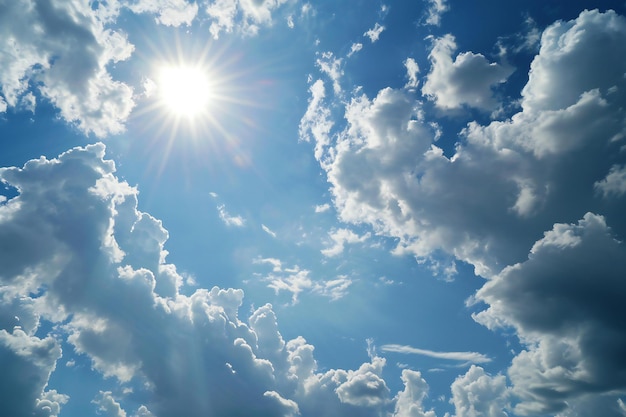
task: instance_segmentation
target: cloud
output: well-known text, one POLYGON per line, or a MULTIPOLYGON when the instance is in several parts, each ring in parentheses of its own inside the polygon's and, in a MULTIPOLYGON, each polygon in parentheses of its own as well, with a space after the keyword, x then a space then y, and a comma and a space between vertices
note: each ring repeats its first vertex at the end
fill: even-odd
POLYGON ((274 238, 278 237, 277 236, 275 232, 274 232, 268 227, 263 224, 261 226, 263 231, 274 238))
POLYGON ((98 406, 97 410, 98 414, 103 415, 107 417, 125 417, 127 416, 126 412, 122 409, 120 405, 114 398, 111 391, 100 391, 98 395, 92 402, 94 404, 98 406))
POLYGON ((441 18, 442 14, 449 10, 448 0, 425 0, 428 4, 428 8, 426 12, 425 23, 429 25, 439 26, 441 22, 441 18))
POLYGON ((398 393, 396 397, 396 401, 395 410, 393 416, 396 417, 436 417, 434 410, 424 411, 423 406, 423 402, 428 393, 429 387, 419 371, 407 369, 403 369, 401 377, 404 384, 404 390, 398 393))
POLYGON ((326 203, 319 205, 315 206, 315 213, 322 213, 327 211, 331 208, 329 204, 327 203, 326 203))
POLYGON ((405 87, 410 88, 414 88, 418 86, 419 82, 417 77, 420 71, 419 67, 416 61, 412 58, 407 58, 404 63, 407 71, 407 76, 408 80, 405 87))
POLYGON ((370 233, 360 236, 348 229, 342 228, 338 228, 340 229, 335 229, 330 232, 329 236, 333 243, 330 247, 321 250, 322 254, 327 257, 332 257, 337 256, 342 253, 344 249, 346 244, 362 243, 369 239, 370 233))
POLYGON ((506 377, 503 375, 490 376, 479 366, 472 365, 465 375, 457 377, 451 386, 452 394, 451 402, 455 408, 455 417, 506 417, 509 415, 505 410, 510 409, 509 399, 510 395, 509 389, 506 384, 506 377))
POLYGON ((311 95, 305 115, 301 119, 299 125, 299 134, 300 140, 316 143, 314 152, 316 159, 320 160, 324 155, 325 148, 330 144, 330 132, 334 125, 331 115, 330 109, 325 105, 326 91, 323 80, 316 80, 309 88, 311 95))
MULTIPOLYGON (((620 92, 626 87, 623 75, 626 66, 609 47, 624 48, 612 38, 626 38, 621 28, 625 23, 613 13, 584 12, 576 21, 566 24, 578 34, 571 45, 572 34, 556 24, 563 36, 544 36, 541 50, 533 62, 534 71, 523 91, 531 102, 521 101, 522 110, 506 121, 495 121, 485 126, 472 122, 462 132, 454 154, 448 157, 435 143, 439 133, 424 118, 420 103, 404 90, 384 88, 372 99, 358 92, 345 106, 345 127, 335 126, 321 88, 315 92, 301 126, 301 133, 316 141, 316 157, 327 174, 336 208, 341 220, 352 224, 370 224, 376 233, 399 239, 396 253, 410 253, 425 260, 447 254, 473 265, 479 275, 491 276, 506 266, 523 260, 534 242, 556 222, 565 218, 575 220, 598 203, 597 182, 609 175, 613 166, 624 164, 619 148, 625 127, 623 93, 609 93, 609 85, 617 85, 620 92), (577 93, 547 90, 541 98, 536 94, 535 80, 547 85, 545 80, 560 79, 572 60, 579 58, 584 62, 575 71, 585 82, 572 79, 571 88, 581 87, 577 93), (581 50, 605 48, 602 59, 594 60, 584 55, 581 50), (590 66, 611 68, 612 79, 599 78, 590 66), (562 104, 562 108, 543 109, 555 99, 562 104), (553 43, 561 46, 559 53, 553 52, 553 43), (562 102, 564 96, 571 96, 571 102, 562 102)), ((618 213, 620 200, 613 197, 603 203, 611 222, 622 231, 625 226, 618 213)), ((322 80, 313 84, 323 88, 322 80)))
POLYGON ((429 55, 431 70, 427 75, 421 92, 430 99, 434 101, 437 107, 447 110, 457 109, 463 106, 472 107, 487 111, 493 111, 499 104, 494 97, 493 87, 506 81, 513 71, 512 67, 495 63, 491 63, 481 54, 476 54, 472 52, 465 52, 457 55, 453 60, 452 55, 457 48, 454 37, 448 34, 441 38, 433 39, 433 47, 429 55))
POLYGON ((316 64, 320 70, 322 72, 329 76, 333 83, 333 89, 335 94, 341 93, 340 80, 344 73, 342 67, 342 58, 335 58, 333 52, 323 52, 321 58, 316 59, 316 64))
POLYGON ((492 361, 489 357, 483 354, 475 352, 440 352, 417 348, 407 345, 387 344, 381 346, 381 350, 385 352, 392 352, 406 354, 414 354, 426 356, 438 359, 452 360, 459 361, 464 361, 472 363, 483 363, 492 361))
MULTIPOLYGON (((271 26, 273 22, 272 13, 288 1, 286 0, 265 0, 261 1, 239 0, 216 0, 207 4, 205 11, 210 18, 211 22, 209 29, 210 32, 216 40, 221 32, 231 33, 235 30, 239 31, 245 35, 256 35, 262 26, 271 26)), ((306 12, 303 5, 303 14, 306 12)))
MULTIPOLYGON (((285 341, 281 336, 271 304, 255 309, 247 319, 238 315, 245 294, 239 289, 185 289, 186 295, 180 292, 183 280, 173 264, 168 264, 164 247, 168 234, 159 220, 138 210, 138 191, 116 177, 114 162, 104 159, 105 147, 101 143, 69 150, 56 158, 31 160, 22 167, 0 168, 0 179, 20 192, 0 205, 0 245, 8 250, 0 251, 2 297, 0 301, 0 360, 3 370, 0 381, 4 410, 12 415, 57 416, 69 397, 56 391, 50 378, 59 359, 70 360, 77 354, 90 361, 93 369, 109 379, 107 387, 117 382, 139 394, 146 403, 130 414, 112 391, 101 389, 94 398, 94 408, 108 415, 163 416, 183 414, 192 417, 210 415, 344 415, 378 416, 395 407, 382 373, 386 361, 370 351, 370 360, 353 370, 335 369, 318 372, 313 346, 301 337, 285 341), (61 345, 70 347, 62 352, 61 345), (45 332, 53 328, 54 335, 45 332)), ((340 276, 335 280, 313 282, 308 290, 331 297, 343 291, 349 279, 340 276)), ((296 268, 283 269, 279 260, 260 260, 292 275, 307 276, 296 268)))
POLYGON ((291 304, 294 305, 298 303, 300 294, 307 292, 330 298, 332 300, 337 300, 346 295, 348 289, 352 283, 351 279, 344 275, 340 275, 334 279, 324 280, 315 280, 310 277, 311 271, 306 269, 302 269, 297 265, 291 268, 283 268, 281 260, 272 258, 255 259, 254 263, 261 264, 268 264, 272 266, 272 273, 262 278, 269 288, 273 289, 277 295, 283 292, 291 293, 291 304))
POLYGON ((245 219, 240 216, 233 216, 229 214, 226 210, 225 205, 221 205, 217 206, 218 211, 220 219, 228 226, 244 227, 245 223, 245 219))
POLYGON ((54 371, 57 359, 61 356, 61 349, 57 341, 51 336, 47 336, 42 339, 26 333, 17 327, 10 330, 0 329, 0 361, 3 371, 0 380, 0 384, 3 400, 3 412, 9 415, 32 415, 54 417, 58 415, 61 405, 67 402, 68 397, 53 390, 45 390, 50 374, 54 371))
POLYGON ((353 43, 348 54, 347 53, 347 57, 350 57, 363 48, 363 44, 361 43, 353 43))
MULTIPOLYGON (((557 224, 533 245, 527 261, 508 267, 476 293, 476 299, 488 304, 489 308, 475 315, 475 319, 489 328, 512 326, 527 348, 515 357, 509 371, 515 393, 525 400, 516 407, 521 412, 555 413, 564 409, 569 398, 575 398, 590 391, 609 391, 623 388, 626 381, 623 376, 626 372, 620 353, 626 349, 626 335, 623 331, 626 325, 626 310, 620 300, 626 289, 622 272, 626 266, 626 246, 613 237, 602 216, 588 213, 577 224, 557 224)), ((607 401, 616 402, 615 398, 608 397, 607 401)))
MULTIPOLYGON (((344 106, 344 122, 331 118, 332 99, 319 94, 309 102, 310 117, 300 129, 311 140, 317 140, 315 154, 326 174, 339 219, 348 224, 369 225, 375 234, 396 238, 395 254, 410 254, 436 268, 444 268, 456 259, 471 264, 477 274, 490 279, 474 300, 485 302, 488 308, 475 319, 494 330, 503 327, 514 329, 525 349, 515 357, 509 370, 516 413, 568 413, 573 407, 617 410, 617 393, 624 388, 622 361, 615 353, 625 350, 621 307, 614 303, 616 295, 626 293, 617 277, 624 269, 623 241, 626 237, 623 191, 624 143, 626 136, 626 61, 626 19, 611 11, 604 12, 584 11, 575 20, 556 22, 545 29, 516 113, 507 119, 484 124, 470 120, 452 151, 446 153, 436 142, 441 132, 427 121, 422 104, 406 89, 382 88, 372 99, 356 87, 352 97, 340 99, 344 106), (314 121, 323 121, 323 131, 314 121)), ((435 42, 434 52, 447 60, 445 75, 455 74, 449 85, 431 91, 440 106, 476 105, 486 110, 496 105, 491 86, 511 71, 471 52, 452 60, 452 38, 445 37, 435 42), (486 70, 471 78, 470 64, 486 70)), ((434 68, 428 76, 432 84, 434 68)), ((321 79, 313 84, 324 87, 321 79)))
POLYGON ((185 0, 136 0, 128 6, 134 13, 145 13, 156 14, 155 20, 161 24, 169 26, 176 26, 185 25, 190 26, 192 21, 196 18, 198 11, 198 3, 185 0))
POLYGON ((379 38, 381 34, 385 29, 386 28, 379 23, 376 23, 375 26, 364 33, 363 36, 367 37, 370 39, 371 43, 375 43, 379 38))
POLYGON ((27 109, 34 109, 34 103, 31 99, 33 89, 59 109, 61 118, 74 125, 85 134, 92 133, 100 137, 121 132, 134 104, 132 87, 114 80, 106 67, 127 59, 134 49, 123 32, 107 28, 101 8, 93 10, 87 2, 67 1, 50 1, 28 4, 21 2, 9 2, 1 6, 0 21, 0 49, 4 51, 0 57, 0 84, 3 100, 10 108, 25 103, 27 109))

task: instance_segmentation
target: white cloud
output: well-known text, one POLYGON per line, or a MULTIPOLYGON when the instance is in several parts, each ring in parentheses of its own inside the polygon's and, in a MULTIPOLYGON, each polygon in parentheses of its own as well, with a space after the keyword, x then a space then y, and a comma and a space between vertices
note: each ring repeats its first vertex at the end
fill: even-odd
MULTIPOLYGON (((626 268, 623 242, 626 236, 622 188, 626 129, 626 60, 626 19, 611 11, 584 11, 575 20, 552 24, 542 34, 540 51, 533 61, 527 84, 523 87, 519 111, 506 120, 487 123, 469 122, 450 156, 437 146, 438 130, 425 120, 421 104, 405 89, 384 88, 372 99, 357 89, 345 106, 345 124, 335 125, 331 117, 319 118, 327 129, 316 144, 316 156, 328 177, 333 200, 341 222, 370 226, 376 234, 397 238, 396 254, 410 254, 433 265, 451 266, 454 258, 473 265, 476 273, 490 279, 476 297, 489 307, 475 318, 492 329, 504 326, 514 329, 526 349, 517 355, 508 371, 515 413, 561 413, 566 416, 575 406, 583 409, 617 407, 617 390, 624 386, 623 362, 615 353, 626 350, 622 309, 615 296, 626 292, 618 278, 626 268)), ((455 91, 453 105, 495 106, 490 85, 504 69, 471 52, 453 62, 451 52, 444 53, 449 65, 470 63, 486 70, 476 84, 481 88, 455 91)), ((331 105, 320 99, 314 108, 316 115, 329 114, 331 105)), ((302 131, 313 139, 316 127, 312 117, 302 131)), ((456 89, 472 78, 462 78, 462 82, 450 83, 456 89)))
POLYGON ((134 105, 132 88, 121 82, 113 80, 107 69, 109 65, 127 59, 133 50, 124 33, 107 28, 98 10, 93 10, 87 2, 71 1, 51 1, 28 4, 24 2, 9 2, 4 5, 0 18, 0 49, 4 51, 0 56, 0 88, 8 107, 18 106, 22 100, 31 103, 30 88, 37 88, 44 99, 48 100, 59 109, 61 117, 86 134, 92 133, 98 136, 104 136, 121 132, 134 105))
POLYGON ((169 26, 176 26, 185 25, 190 26, 192 22, 196 17, 198 12, 198 3, 185 0, 135 0, 127 6, 135 13, 148 13, 156 15, 155 20, 159 23, 169 26))
POLYGON ((612 196, 619 197, 626 193, 626 165, 621 166, 613 165, 606 177, 602 180, 594 183, 594 187, 597 191, 601 192, 604 197, 608 198, 612 196))
POLYGON ((319 160, 323 158, 324 148, 330 144, 330 131, 332 130, 334 123, 331 118, 331 113, 329 109, 325 104, 325 100, 326 94, 324 82, 318 79, 310 86, 309 90, 311 94, 306 112, 299 124, 299 136, 301 140, 315 143, 315 157, 319 160))
POLYGON ((386 28, 379 23, 376 23, 374 27, 366 31, 363 35, 364 36, 369 38, 372 43, 377 42, 381 34, 385 29, 386 28))
POLYGON ((508 387, 506 385, 506 377, 503 375, 490 376, 480 367, 472 365, 465 375, 457 377, 451 386, 452 394, 451 402, 455 408, 455 417, 507 417, 509 414, 505 411, 510 408, 509 402, 510 394, 508 387))
POLYGON ((273 231, 268 227, 263 224, 261 226, 263 231, 274 238, 278 237, 277 236, 275 232, 273 231))
POLYGON ((365 407, 376 407, 384 404, 387 399, 390 391, 382 377, 382 370, 385 364, 385 359, 378 357, 373 357, 371 363, 364 363, 358 370, 338 373, 341 383, 336 389, 337 394, 341 402, 353 405, 365 407))
POLYGON ((441 18, 442 14, 449 10, 448 0, 425 0, 428 4, 428 8, 426 14, 425 23, 430 25, 439 26, 441 22, 441 18))
POLYGON ((322 213, 327 211, 331 208, 329 204, 327 203, 326 203, 319 205, 315 206, 315 213, 322 213))
POLYGON ((99 391, 99 393, 93 401, 92 399, 92 403, 96 405, 98 414, 103 415, 106 417, 125 417, 127 416, 126 412, 122 409, 120 405, 113 396, 111 391, 99 391))
POLYGON ((239 31, 245 35, 256 35, 262 26, 271 26, 273 22, 272 13, 288 1, 286 0, 263 0, 259 1, 249 0, 214 0, 208 4, 205 10, 211 21, 209 31, 216 40, 221 32, 229 33, 235 30, 239 31))
POLYGON ((291 304, 294 305, 298 303, 300 294, 305 293, 317 294, 331 299, 332 300, 337 300, 345 296, 353 281, 346 276, 339 276, 334 279, 324 280, 315 280, 310 276, 311 271, 295 266, 291 268, 283 268, 282 264, 279 260, 271 258, 259 259, 254 263, 269 264, 273 266, 272 272, 263 278, 269 288, 273 289, 277 295, 284 292, 291 294, 291 304))
MULTIPOLYGON (((0 385, 5 386, 3 410, 13 415, 57 416, 68 397, 49 386, 58 358, 79 354, 91 362, 93 370, 111 378, 105 386, 122 382, 146 402, 132 416, 141 417, 185 414, 192 417, 241 413, 248 415, 345 415, 378 416, 395 406, 381 372, 386 361, 371 353, 370 360, 354 370, 334 369, 319 373, 312 348, 302 337, 283 341, 271 304, 255 309, 248 319, 238 316, 244 297, 242 289, 200 288, 186 295, 179 291, 182 279, 168 262, 164 245, 168 235, 159 220, 137 210, 138 190, 115 178, 115 164, 104 159, 105 146, 97 144, 71 150, 53 159, 39 158, 19 167, 0 168, 0 178, 8 185, 19 188, 19 194, 0 205, 0 243, 11 251, 0 251, 2 297, 0 301, 0 385), (55 335, 34 336, 50 325, 55 335), (18 315, 25 330, 15 328, 18 315), (61 352, 61 343, 71 346, 66 352, 61 352)), ((96 395, 95 407, 106 415, 118 417, 128 415, 109 388, 96 395)), ((346 276, 333 280, 308 283, 308 290, 332 297, 345 290, 346 276)), ((283 269, 279 260, 259 260, 285 273, 309 278, 297 268, 283 269)))
POLYGON ((346 244, 362 243, 369 239, 370 233, 360 236, 348 229, 342 228, 332 230, 329 234, 330 239, 333 241, 332 246, 321 250, 322 254, 327 257, 332 257, 337 256, 343 252, 346 244))
POLYGON ((361 43, 353 43, 350 50, 347 55, 347 57, 350 57, 363 48, 363 44, 361 43))
POLYGON ((434 101, 438 108, 449 110, 461 108, 463 106, 473 107, 487 111, 493 111, 499 104, 495 101, 493 87, 503 82, 513 73, 513 67, 489 62, 483 55, 470 52, 459 53, 453 60, 452 56, 457 48, 454 37, 448 34, 441 38, 433 39, 433 47, 429 55, 431 70, 427 75, 421 92, 434 101))
POLYGON ((405 86, 409 88, 414 88, 418 86, 419 82, 418 75, 420 71, 419 67, 417 63, 414 59, 409 57, 405 60, 404 64, 406 68, 407 72, 407 76, 408 80, 405 86))
POLYGON ((424 411, 423 406, 423 401, 427 396, 429 388, 426 382, 419 371, 415 371, 407 369, 403 369, 401 378, 404 384, 404 390, 397 394, 396 399, 395 411, 392 417, 436 417, 434 410, 424 411))
POLYGON ((340 80, 344 73, 342 67, 342 58, 335 58, 333 52, 323 52, 321 58, 316 59, 316 64, 322 73, 324 73, 332 80, 333 84, 333 89, 335 94, 340 94, 342 89, 341 90, 340 80))
POLYGON ((406 345, 391 344, 381 345, 381 350, 385 352, 392 352, 406 354, 414 354, 426 356, 439 359, 462 361, 473 363, 483 363, 492 361, 489 357, 483 354, 475 352, 444 352, 421 349, 406 345))
POLYGON ((245 224, 245 219, 242 217, 237 215, 235 216, 229 214, 226 210, 225 205, 221 205, 217 206, 218 211, 220 219, 228 226, 243 227, 245 224))
MULTIPOLYGON (((384 88, 373 100, 362 94, 352 98, 345 108, 346 128, 335 133, 328 106, 315 94, 301 128, 301 133, 320 140, 316 142, 316 157, 327 173, 338 214, 347 223, 371 225, 376 233, 400 239, 395 253, 411 253, 424 260, 446 253, 473 265, 479 274, 490 276, 509 264, 523 260, 529 249, 545 230, 564 217, 581 216, 599 197, 594 184, 606 176, 614 165, 619 165, 621 140, 625 125, 624 107, 616 93, 601 94, 602 89, 573 94, 548 90, 562 101, 564 96, 576 97, 559 109, 538 112, 533 109, 540 105, 538 96, 529 94, 530 107, 522 100, 522 110, 510 119, 485 126, 472 122, 462 133, 454 155, 448 157, 435 145, 438 131, 423 119, 421 104, 404 91, 384 88), (572 176, 576 178, 577 187, 570 186, 572 176)), ((567 27, 585 26, 586 31, 576 28, 577 42, 569 45, 571 34, 562 31, 562 38, 544 36, 544 41, 561 45, 563 49, 547 58, 541 55, 552 46, 543 45, 533 64, 535 70, 523 91, 535 91, 534 80, 560 79, 572 60, 579 56, 585 63, 571 76, 590 77, 596 81, 585 81, 584 87, 617 85, 620 91, 626 91, 625 81, 626 64, 607 48, 601 60, 588 59, 579 49, 603 48, 606 44, 624 48, 613 37, 626 37, 619 28, 626 25, 612 13, 585 12, 567 27), (589 66, 611 69, 612 79, 598 78, 589 66), (534 64, 551 61, 551 66, 534 64), (607 20, 604 25, 594 21, 607 20), (595 39, 602 44, 590 44, 595 39)), ((616 212, 618 200, 607 200, 612 222, 622 222, 616 212)), ((571 87, 583 86, 577 78, 572 80, 571 87)), ((551 95, 543 95, 542 102, 551 102, 551 95)), ((449 261, 438 260, 443 265, 450 265, 449 261)))

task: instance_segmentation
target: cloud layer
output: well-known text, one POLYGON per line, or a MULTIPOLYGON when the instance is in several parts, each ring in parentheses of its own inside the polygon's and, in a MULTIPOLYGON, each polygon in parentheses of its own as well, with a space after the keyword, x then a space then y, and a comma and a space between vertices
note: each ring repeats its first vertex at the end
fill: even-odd
MULTIPOLYGON (((624 52, 626 41, 626 19, 611 11, 604 12, 586 11, 572 21, 555 23, 543 31, 539 52, 532 62, 528 80, 521 92, 520 110, 507 119, 484 124, 470 121, 459 135, 459 141, 450 155, 438 146, 439 127, 428 122, 421 101, 410 87, 417 85, 417 69, 409 70, 409 83, 403 89, 383 88, 372 99, 358 90, 344 107, 345 124, 330 117, 340 104, 334 102, 321 78, 312 84, 310 105, 301 123, 301 137, 316 142, 315 155, 326 172, 339 217, 348 224, 369 224, 377 234, 397 238, 396 254, 409 253, 448 273, 454 272, 454 260, 472 264, 477 274, 490 279, 470 302, 484 302, 488 308, 474 317, 489 328, 513 328, 525 348, 514 358, 508 373, 517 402, 514 408, 520 414, 561 412, 575 402, 582 409, 593 402, 617 413, 617 396, 626 389, 624 362, 618 353, 626 350, 622 307, 615 303, 626 293, 623 285, 625 182, 626 86, 624 52)), ((451 59, 456 46, 451 34, 434 40, 430 68, 421 91, 439 107, 452 109, 467 105, 490 111, 498 105, 491 87, 506 80, 513 68, 490 63, 481 55, 466 51, 451 59)), ((484 414, 457 411, 462 415, 502 415, 493 410, 484 414)), ((457 410, 467 409, 459 389, 457 410)), ((504 394, 501 378, 495 391, 504 394)))

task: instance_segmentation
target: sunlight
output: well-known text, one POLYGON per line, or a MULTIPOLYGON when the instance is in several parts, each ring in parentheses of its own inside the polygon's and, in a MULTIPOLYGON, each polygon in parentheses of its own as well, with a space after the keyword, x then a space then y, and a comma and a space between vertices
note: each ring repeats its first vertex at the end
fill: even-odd
POLYGON ((212 92, 207 72, 200 67, 182 66, 175 67, 165 67, 161 69, 158 81, 158 86, 160 97, 165 108, 178 117, 184 117, 192 119, 196 116, 206 111, 210 104, 212 92))

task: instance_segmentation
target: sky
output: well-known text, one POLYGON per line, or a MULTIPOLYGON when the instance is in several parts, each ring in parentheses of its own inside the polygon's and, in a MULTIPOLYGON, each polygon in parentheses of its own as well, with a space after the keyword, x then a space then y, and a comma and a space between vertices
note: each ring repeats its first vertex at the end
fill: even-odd
POLYGON ((520 2, 441 0, 0 0, 0 412, 3 416, 72 417, 344 416, 383 417, 626 416, 626 3, 621 0, 531 0, 520 2))

